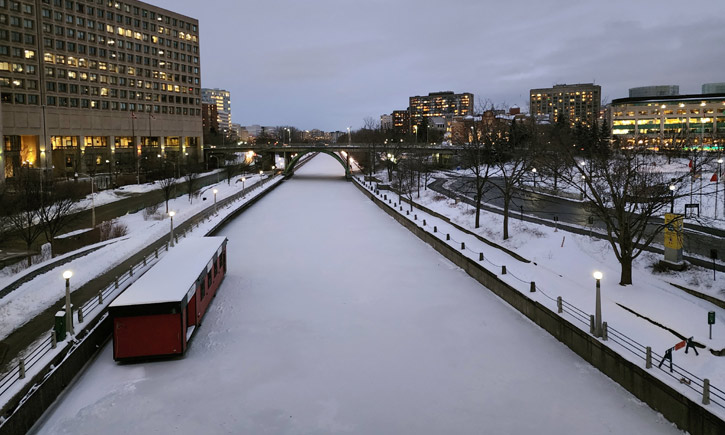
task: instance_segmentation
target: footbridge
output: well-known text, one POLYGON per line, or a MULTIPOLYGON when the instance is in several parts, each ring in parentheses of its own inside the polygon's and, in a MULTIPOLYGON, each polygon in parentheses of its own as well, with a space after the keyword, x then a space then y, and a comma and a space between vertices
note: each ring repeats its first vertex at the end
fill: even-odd
POLYGON ((363 153, 368 154, 385 153, 393 153, 397 155, 405 153, 419 153, 445 155, 457 155, 464 147, 456 145, 395 143, 364 144, 360 143, 337 144, 317 143, 292 143, 290 144, 256 144, 216 146, 212 145, 204 146, 204 152, 206 161, 232 153, 247 152, 251 151, 258 155, 279 155, 284 157, 285 163, 284 175, 290 178, 294 173, 294 169, 299 159, 310 153, 323 153, 332 156, 344 167, 346 177, 350 178, 350 153, 363 153))

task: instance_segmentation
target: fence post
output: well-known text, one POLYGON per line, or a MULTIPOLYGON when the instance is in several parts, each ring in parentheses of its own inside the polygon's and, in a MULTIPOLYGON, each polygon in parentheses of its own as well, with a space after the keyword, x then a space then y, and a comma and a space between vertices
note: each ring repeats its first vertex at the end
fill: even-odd
POLYGON ((133 276, 133 266, 130 266, 129 272, 130 276, 133 276))
POLYGON ((78 319, 79 323, 83 323, 83 306, 81 305, 77 311, 78 313, 78 319))
POLYGON ((25 361, 21 358, 19 362, 19 379, 24 379, 26 375, 25 361))
POLYGON ((426 226, 426 221, 427 220, 423 219, 423 226, 426 226))
POLYGON ((116 275, 115 282, 115 289, 118 289, 119 287, 118 275, 117 277, 116 275))
POLYGON ((536 286, 534 281, 531 281, 530 286, 530 292, 532 292, 532 293, 536 291, 536 286))
POLYGON ((417 214, 414 214, 414 220, 417 220, 417 214))
POLYGON ((56 334, 55 330, 52 330, 51 333, 51 348, 54 349, 57 347, 57 341, 56 334))
POLYGON ((563 311, 563 306, 562 297, 560 296, 558 297, 557 298, 557 311, 560 315, 563 311))
POLYGON ((432 232, 437 233, 437 226, 434 226, 434 231, 432 232))
POLYGON ((410 215, 409 214, 409 210, 406 210, 406 216, 410 215))
POLYGON ((484 261, 484 255, 481 251, 481 253, 479 253, 479 261, 484 261))
POLYGON ((652 366, 652 351, 650 346, 647 346, 646 349, 646 369, 650 369, 652 366))
POLYGON ((595 324, 594 315, 590 315, 590 334, 595 335, 595 324))
POLYGON ((501 268, 501 274, 503 275, 507 274, 506 266, 504 265, 502 265, 501 268))
POLYGON ((144 255, 143 261, 143 265, 145 266, 147 265, 147 261, 145 256, 144 255))
POLYGON ((602 340, 606 341, 608 338, 608 334, 607 323, 605 320, 602 324, 602 340))
POLYGON ((461 250, 465 250, 465 242, 461 242, 461 250))
POLYGON ((98 297, 98 301, 99 305, 102 305, 103 303, 103 292, 101 291, 99 291, 98 297))
POLYGON ((450 235, 451 234, 447 233, 446 238, 447 241, 450 240, 450 235))
POLYGON ((168 251, 169 247, 169 243, 167 242, 165 245, 165 250, 168 251))
POLYGON ((158 259, 158 248, 156 248, 155 251, 155 258, 158 259))
POLYGON ((703 395, 702 404, 706 405, 710 404, 710 383, 709 379, 705 378, 703 384, 703 395))

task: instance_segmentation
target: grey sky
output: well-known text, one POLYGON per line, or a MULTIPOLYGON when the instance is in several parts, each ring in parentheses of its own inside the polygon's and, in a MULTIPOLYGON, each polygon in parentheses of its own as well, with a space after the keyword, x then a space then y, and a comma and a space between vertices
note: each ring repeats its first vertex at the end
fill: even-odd
POLYGON ((699 93, 702 83, 725 82, 724 27, 725 1, 707 0, 694 3, 642 0, 555 0, 494 2, 481 0, 284 0, 250 1, 150 0, 154 4, 199 19, 202 63, 202 86, 224 88, 232 92, 233 121, 241 124, 292 125, 302 129, 344 130, 348 126, 361 127, 363 118, 406 108, 409 96, 444 90, 475 93, 477 100, 487 99, 497 104, 528 106, 528 89, 562 83, 595 82, 601 86, 604 101, 627 96, 627 88, 656 84, 679 84, 681 93, 699 93))

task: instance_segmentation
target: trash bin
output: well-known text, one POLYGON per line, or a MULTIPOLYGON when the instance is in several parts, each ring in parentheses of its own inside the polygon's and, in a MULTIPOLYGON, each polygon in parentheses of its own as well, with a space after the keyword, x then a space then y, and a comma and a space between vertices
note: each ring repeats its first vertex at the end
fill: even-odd
POLYGON ((56 312, 55 317, 54 329, 56 336, 56 340, 59 342, 65 340, 67 328, 66 327, 66 315, 64 310, 56 312))

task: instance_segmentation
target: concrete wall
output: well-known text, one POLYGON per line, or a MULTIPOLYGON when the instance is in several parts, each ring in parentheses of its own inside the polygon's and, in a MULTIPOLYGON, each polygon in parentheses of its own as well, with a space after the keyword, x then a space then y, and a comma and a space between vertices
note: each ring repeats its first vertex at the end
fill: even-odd
POLYGON ((725 423, 698 403, 694 402, 658 379, 645 369, 627 360, 590 335, 549 309, 534 301, 499 279, 496 274, 486 269, 475 261, 464 256, 461 252, 395 211, 388 205, 365 188, 354 183, 382 209, 397 221, 452 262, 461 268, 473 278, 560 341, 581 357, 655 410, 661 413, 680 428, 694 435, 707 435, 724 434, 725 423))

